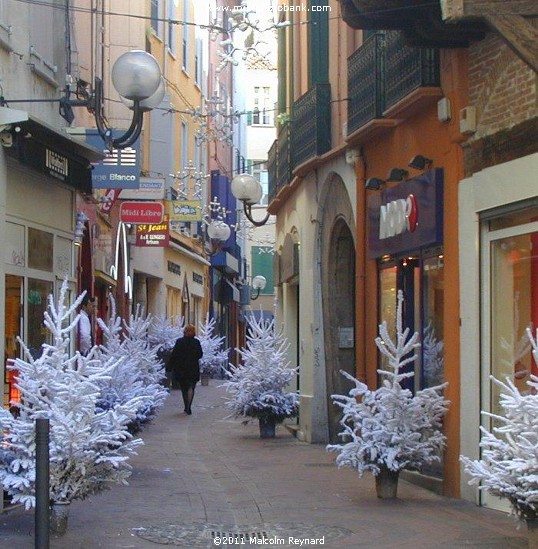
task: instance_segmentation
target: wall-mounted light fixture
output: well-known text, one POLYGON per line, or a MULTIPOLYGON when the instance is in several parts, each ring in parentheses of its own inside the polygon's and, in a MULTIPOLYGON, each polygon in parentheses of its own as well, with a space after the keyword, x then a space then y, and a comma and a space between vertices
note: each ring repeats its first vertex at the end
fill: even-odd
POLYGON ((232 180, 231 185, 231 190, 234 197, 242 202, 245 215, 250 222, 257 227, 265 225, 269 219, 270 215, 268 212, 263 220, 254 220, 252 216, 252 206, 258 203, 261 199, 263 195, 263 190, 261 185, 257 179, 251 175, 246 173, 235 176, 232 180))
POLYGON ((385 186, 385 181, 382 179, 374 177, 371 177, 366 180, 365 184, 365 188, 368 190, 379 190, 384 184, 385 186))
POLYGON ((231 229, 229 225, 221 219, 214 219, 207 225, 206 230, 207 239, 205 245, 205 250, 208 255, 214 255, 220 252, 223 246, 229 238, 231 234, 231 229))
POLYGON ((424 156, 419 154, 413 157, 408 164, 408 166, 414 169, 419 170, 423 170, 428 166, 430 166, 433 162, 433 160, 424 156))
POLYGON ((407 176, 409 172, 407 170, 400 168, 392 168, 388 173, 386 180, 388 182, 399 182, 404 180, 407 176))
POLYGON ((258 275, 253 277, 252 282, 252 289, 256 291, 257 292, 253 297, 251 294, 250 299, 252 300, 256 300, 259 296, 261 291, 265 289, 267 282, 266 278, 262 275, 258 275))
POLYGON ((2 98, 1 105, 5 106, 11 103, 59 102, 59 114, 70 124, 74 121, 73 107, 85 107, 94 115, 98 132, 109 151, 130 147, 138 138, 142 130, 143 114, 159 105, 165 94, 165 85, 158 62, 150 53, 142 50, 132 50, 119 56, 112 68, 111 74, 112 82, 121 99, 133 112, 133 117, 129 128, 123 135, 117 138, 112 138, 112 130, 108 125, 103 113, 103 103, 104 97, 102 80, 96 76, 93 88, 86 82, 78 80, 75 93, 70 88, 68 84, 64 91, 64 96, 59 99, 6 99, 2 98))

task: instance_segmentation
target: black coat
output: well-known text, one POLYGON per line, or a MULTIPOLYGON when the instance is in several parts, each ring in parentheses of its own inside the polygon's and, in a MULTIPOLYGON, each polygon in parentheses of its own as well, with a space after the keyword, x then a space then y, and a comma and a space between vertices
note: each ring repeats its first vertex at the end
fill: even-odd
POLYGON ((172 373, 172 376, 175 381, 186 383, 194 383, 200 380, 199 360, 203 355, 202 347, 198 338, 185 336, 178 339, 175 344, 168 362, 169 367, 172 373))

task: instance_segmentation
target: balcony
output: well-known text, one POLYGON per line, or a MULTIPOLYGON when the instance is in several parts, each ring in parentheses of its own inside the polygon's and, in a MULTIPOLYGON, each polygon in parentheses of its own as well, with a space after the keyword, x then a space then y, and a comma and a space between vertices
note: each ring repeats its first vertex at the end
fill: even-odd
POLYGON ((387 32, 385 43, 385 109, 388 109, 419 88, 436 87, 440 86, 440 71, 439 50, 432 48, 416 48, 407 46, 403 36, 400 32, 387 32))
POLYGON ((278 194, 291 180, 291 171, 292 167, 291 162, 290 133, 291 122, 285 122, 278 134, 278 138, 273 143, 268 153, 268 175, 269 179, 268 183, 269 189, 268 198, 270 203, 275 199, 278 194))
POLYGON ((293 169, 313 158, 320 156, 331 149, 331 124, 330 101, 331 95, 329 82, 316 85, 294 102, 292 107, 291 158, 293 169))
POLYGON ((397 31, 381 31, 370 36, 358 50, 348 57, 348 98, 347 142, 351 144, 361 143, 391 129, 441 97, 439 51, 434 48, 417 48, 408 46, 401 32, 397 31))
POLYGON ((347 130, 348 136, 369 122, 377 118, 381 118, 385 106, 384 95, 384 72, 383 68, 384 60, 384 33, 376 33, 366 40, 363 45, 348 58, 348 98, 349 96, 347 130))

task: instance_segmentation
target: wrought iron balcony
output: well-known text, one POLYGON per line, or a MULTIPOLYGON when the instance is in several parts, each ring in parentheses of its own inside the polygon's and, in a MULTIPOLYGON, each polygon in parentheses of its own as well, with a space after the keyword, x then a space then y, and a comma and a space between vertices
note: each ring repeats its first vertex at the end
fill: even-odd
POLYGON ((291 144, 292 162, 294 168, 315 157, 323 154, 331 149, 331 113, 330 104, 331 92, 329 83, 318 83, 293 103, 292 112, 291 144))
POLYGON ((348 58, 348 95, 349 99, 348 108, 347 134, 349 135, 372 120, 381 117, 385 106, 384 95, 384 72, 383 68, 384 62, 384 33, 375 33, 366 40, 363 45, 348 58))
MULTIPOLYGON (((408 46, 401 32, 397 31, 380 31, 367 38, 362 46, 348 58, 348 110, 347 131, 348 141, 365 138, 368 132, 382 131, 397 124, 396 116, 389 109, 404 99, 412 100, 414 105, 435 99, 440 83, 440 72, 439 51, 434 48, 417 48, 408 46)), ((395 109, 399 109, 398 118, 406 117, 400 104, 395 109)))
POLYGON ((440 85, 440 71, 439 50, 434 48, 416 48, 407 46, 402 33, 396 31, 386 32, 385 41, 385 109, 389 108, 418 88, 423 87, 436 87, 440 85))
POLYGON ((269 179, 268 183, 269 189, 268 197, 270 202, 276 197, 280 190, 290 182, 292 169, 291 160, 290 137, 290 122, 285 122, 278 134, 277 138, 273 143, 268 153, 268 175, 269 179))

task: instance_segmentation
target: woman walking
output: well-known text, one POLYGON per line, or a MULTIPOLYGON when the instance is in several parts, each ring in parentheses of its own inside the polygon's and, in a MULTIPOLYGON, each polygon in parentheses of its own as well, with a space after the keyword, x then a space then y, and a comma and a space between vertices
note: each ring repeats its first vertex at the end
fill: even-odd
POLYGON ((200 342, 195 336, 195 327, 189 323, 184 330, 184 336, 176 341, 168 363, 172 373, 172 379, 176 381, 179 385, 182 393, 184 404, 184 410, 188 415, 192 414, 191 408, 196 384, 200 379, 199 359, 203 356, 203 352, 200 342))

